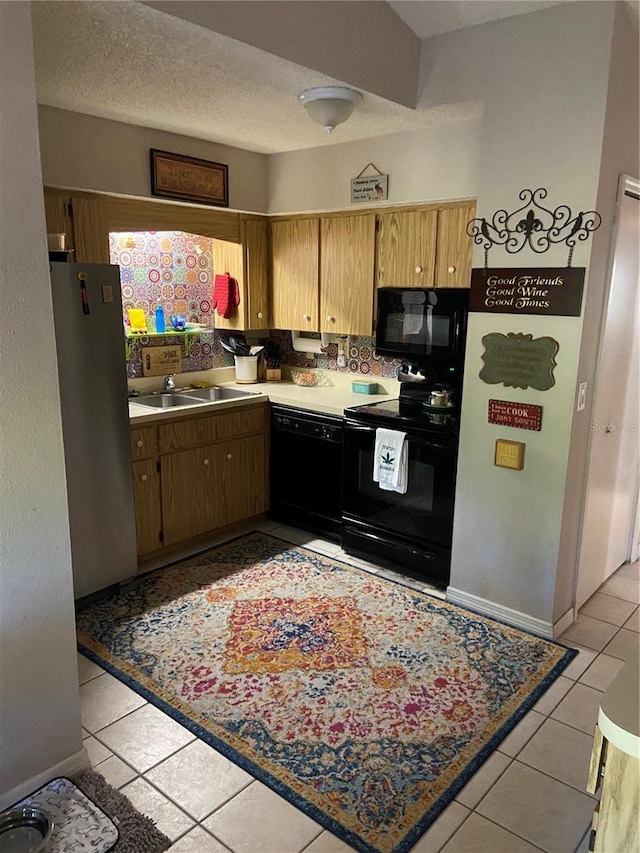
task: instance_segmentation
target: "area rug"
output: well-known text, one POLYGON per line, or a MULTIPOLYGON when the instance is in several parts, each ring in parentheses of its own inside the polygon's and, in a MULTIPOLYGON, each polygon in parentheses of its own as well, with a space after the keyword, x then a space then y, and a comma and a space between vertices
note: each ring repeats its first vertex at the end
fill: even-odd
POLYGON ((498 623, 341 562, 256 531, 151 574, 120 595, 94 603, 77 615, 78 649, 343 840, 362 853, 406 853, 577 653, 572 650, 498 623))

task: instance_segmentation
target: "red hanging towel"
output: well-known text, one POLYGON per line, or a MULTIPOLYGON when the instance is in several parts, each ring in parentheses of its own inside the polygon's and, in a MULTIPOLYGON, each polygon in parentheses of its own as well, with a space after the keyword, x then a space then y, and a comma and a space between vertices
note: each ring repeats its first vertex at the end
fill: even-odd
POLYGON ((233 314, 235 307, 239 305, 240 301, 240 296, 238 283, 236 279, 232 278, 227 271, 223 274, 215 275, 212 299, 212 308, 217 310, 218 315, 224 318, 228 318, 233 314))

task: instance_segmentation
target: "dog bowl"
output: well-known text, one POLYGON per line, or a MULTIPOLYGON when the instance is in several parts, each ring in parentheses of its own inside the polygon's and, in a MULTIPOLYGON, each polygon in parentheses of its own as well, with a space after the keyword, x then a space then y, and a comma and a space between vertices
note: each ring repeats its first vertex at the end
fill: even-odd
POLYGON ((0 813, 0 853, 42 853, 46 850, 53 831, 54 823, 50 814, 42 809, 27 807, 19 807, 0 813))

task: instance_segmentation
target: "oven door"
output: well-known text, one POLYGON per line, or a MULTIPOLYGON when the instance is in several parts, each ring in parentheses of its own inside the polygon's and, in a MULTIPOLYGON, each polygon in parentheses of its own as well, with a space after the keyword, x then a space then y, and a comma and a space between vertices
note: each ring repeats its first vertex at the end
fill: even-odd
POLYGON ((384 536, 399 536, 412 543, 440 545, 447 549, 451 546, 456 466, 456 439, 431 438, 418 433, 407 433, 408 451, 408 466, 407 489, 405 494, 383 490, 373 479, 376 427, 347 421, 344 434, 343 477, 343 520, 356 522, 384 536))

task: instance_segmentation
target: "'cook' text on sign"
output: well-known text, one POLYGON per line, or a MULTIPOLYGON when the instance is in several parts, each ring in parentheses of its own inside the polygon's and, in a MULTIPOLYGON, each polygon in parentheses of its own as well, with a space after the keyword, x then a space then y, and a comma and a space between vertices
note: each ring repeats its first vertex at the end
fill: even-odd
POLYGON ((553 370, 556 365, 555 357, 559 348, 558 342, 550 337, 533 338, 532 334, 514 333, 490 333, 481 339, 485 350, 482 356, 484 365, 479 374, 479 378, 489 384, 503 383, 505 386, 525 389, 530 386, 542 391, 547 390, 555 384, 553 370))
POLYGON ((479 312, 509 313, 520 314, 540 314, 562 316, 580 316, 585 269, 581 268, 541 268, 535 269, 490 268, 472 270, 469 310, 479 312))
POLYGON ((488 402, 488 422, 494 424, 537 431, 541 430, 542 406, 491 399, 488 402))

